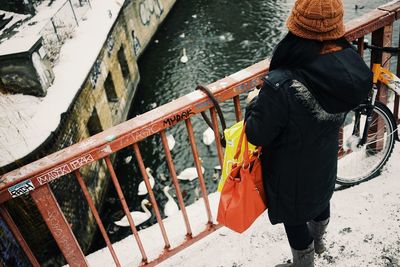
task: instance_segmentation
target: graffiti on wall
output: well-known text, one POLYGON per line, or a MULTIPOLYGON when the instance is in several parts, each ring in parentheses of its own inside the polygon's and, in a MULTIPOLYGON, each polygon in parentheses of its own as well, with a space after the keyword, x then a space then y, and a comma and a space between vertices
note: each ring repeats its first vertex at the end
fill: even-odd
POLYGON ((164 10, 161 0, 142 0, 139 6, 139 12, 142 24, 147 26, 150 22, 151 18, 154 13, 157 18, 159 18, 160 17, 164 10))
POLYGON ((101 73, 101 60, 99 59, 98 58, 94 64, 93 63, 92 71, 90 75, 90 81, 91 83, 93 88, 95 88, 96 87, 97 81, 101 73))
POLYGON ((138 56, 141 50, 141 45, 139 40, 137 36, 136 36, 134 31, 132 30, 131 34, 133 42, 133 48, 135 56, 138 56))

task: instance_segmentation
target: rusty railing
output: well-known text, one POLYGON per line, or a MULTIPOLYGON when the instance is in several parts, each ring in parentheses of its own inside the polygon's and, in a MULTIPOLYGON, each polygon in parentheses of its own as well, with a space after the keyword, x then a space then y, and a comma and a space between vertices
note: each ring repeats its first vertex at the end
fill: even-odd
MULTIPOLYGON (((214 231, 219 227, 213 220, 207 192, 196 145, 191 118, 202 111, 210 110, 214 128, 218 124, 216 113, 211 101, 202 93, 197 90, 180 98, 116 126, 69 147, 3 175, 0 179, 0 214, 19 243, 33 266, 40 265, 3 203, 23 194, 29 194, 36 205, 68 264, 72 266, 88 266, 87 260, 81 249, 50 188, 48 183, 70 173, 74 173, 91 210, 96 222, 114 261, 117 266, 121 265, 80 172, 81 168, 96 161, 105 160, 112 182, 115 187, 141 254, 141 261, 137 264, 154 265, 167 258, 214 231), (126 147, 132 147, 137 160, 149 194, 161 233, 164 244, 164 249, 158 257, 149 259, 133 220, 131 216, 117 177, 113 168, 110 158, 113 154, 126 147), (175 247, 171 246, 144 164, 138 143, 143 140, 154 135, 160 135, 172 181, 176 191, 181 213, 186 227, 186 234, 183 243, 175 247), (165 130, 181 122, 185 123, 189 138, 189 142, 197 171, 207 215, 204 230, 195 236, 193 234, 175 170, 173 159, 169 151, 165 130)), ((346 36, 349 41, 358 40, 359 53, 363 53, 362 45, 366 35, 371 34, 372 44, 389 46, 392 42, 393 24, 398 18, 400 13, 400 1, 395 1, 380 7, 346 24, 346 36)), ((243 70, 208 85, 220 103, 233 100, 237 122, 242 119, 239 95, 261 85, 261 78, 267 73, 269 64, 266 59, 243 70)), ((219 142, 215 142, 219 161, 222 165, 222 148, 219 142)), ((385 56, 372 55, 371 58, 376 62, 385 62, 385 56)), ((397 119, 399 99, 396 95, 394 111, 397 119)), ((218 130, 215 133, 216 141, 220 140, 218 130)), ((385 100, 387 96, 382 94, 380 100, 385 100)), ((399 74, 400 65, 398 60, 397 68, 399 74)))

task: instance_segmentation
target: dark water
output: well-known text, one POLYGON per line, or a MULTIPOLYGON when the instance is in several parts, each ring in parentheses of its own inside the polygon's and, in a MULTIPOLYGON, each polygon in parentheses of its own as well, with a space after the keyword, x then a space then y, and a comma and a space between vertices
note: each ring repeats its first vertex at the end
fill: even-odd
MULTIPOLYGON (((135 99, 132 104, 129 116, 131 118, 193 91, 198 83, 207 84, 271 56, 273 48, 286 32, 285 22, 294 1, 287 1, 197 0, 182 0, 177 2, 173 10, 159 30, 139 61, 141 80, 135 99), (183 65, 179 60, 185 47, 189 61, 183 65)), ((154 189, 161 212, 166 200, 161 188, 171 184, 168 170, 159 136, 155 136, 139 143, 145 165, 152 169, 156 182, 154 189), (168 177, 165 182, 160 177, 161 173, 168 177)), ((116 170, 126 198, 131 210, 140 210, 140 203, 144 196, 137 196, 137 187, 142 178, 134 157, 128 162, 128 157, 133 155, 131 148, 120 152, 116 161, 116 170)), ((201 142, 202 134, 207 127, 200 116, 192 118, 202 164, 204 168, 208 192, 216 191, 217 181, 213 178, 214 167, 218 162, 214 143, 209 148, 201 142)), ((177 173, 185 168, 194 166, 193 160, 184 122, 166 131, 174 136, 176 143, 172 153, 177 173)), ((112 185, 104 208, 103 219, 106 223, 112 242, 131 234, 129 229, 115 227, 112 221, 122 217, 121 206, 115 195, 112 185)), ((359 16, 388 1, 345 0, 345 19, 348 20, 359 16), (356 3, 362 9, 354 9, 356 3)), ((191 182, 180 182, 186 204, 192 203, 198 198, 199 184, 197 180, 191 182)), ((228 126, 234 122, 233 104, 229 102, 222 105, 228 126)), ((92 249, 94 250, 104 245, 100 237, 92 249)), ((139 227, 146 227, 156 222, 154 214, 150 221, 139 227)))

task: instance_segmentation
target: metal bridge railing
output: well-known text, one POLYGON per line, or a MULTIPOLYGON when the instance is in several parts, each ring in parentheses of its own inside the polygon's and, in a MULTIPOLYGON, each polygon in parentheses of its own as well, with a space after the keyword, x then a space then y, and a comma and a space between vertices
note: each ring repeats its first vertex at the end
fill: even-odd
MULTIPOLYGON (((97 224, 116 265, 121 265, 96 208, 80 171, 85 166, 94 162, 104 160, 141 254, 142 261, 140 264, 154 265, 183 249, 189 245, 217 229, 218 225, 214 224, 211 211, 192 126, 191 118, 201 112, 209 110, 215 130, 216 146, 219 161, 222 167, 223 157, 223 149, 219 143, 218 122, 215 109, 209 99, 201 92, 195 91, 171 102, 109 129, 85 140, 10 172, 0 177, 0 214, 25 252, 33 266, 40 265, 6 208, 4 203, 25 194, 30 194, 68 264, 72 266, 88 266, 88 262, 58 204, 50 188, 49 183, 69 173, 74 173, 97 224), (117 176, 113 168, 110 157, 121 149, 129 146, 133 148, 134 153, 139 164, 139 168, 145 182, 161 233, 164 244, 164 249, 158 258, 149 259, 129 210, 117 176), (160 135, 169 171, 176 191, 181 213, 186 226, 186 235, 182 244, 175 247, 171 247, 156 200, 147 175, 138 142, 154 135, 160 135), (189 139, 190 148, 195 162, 207 215, 204 230, 194 237, 193 234, 177 177, 172 155, 169 151, 165 130, 179 123, 185 123, 189 139)), ((398 19, 400 12, 400 1, 394 1, 346 24, 347 31, 346 36, 350 41, 358 40, 361 54, 364 36, 371 33, 372 44, 379 45, 391 45, 393 32, 393 23, 398 19)), ((267 73, 269 64, 267 59, 236 73, 208 85, 219 102, 233 101, 237 121, 242 119, 239 95, 261 85, 261 78, 267 73)), ((397 119, 399 100, 396 96, 394 112, 397 119)), ((384 62, 385 56, 378 58, 372 54, 373 60, 384 62)), ((399 73, 400 66, 397 62, 397 73, 399 73)), ((387 97, 381 94, 381 100, 387 97)))

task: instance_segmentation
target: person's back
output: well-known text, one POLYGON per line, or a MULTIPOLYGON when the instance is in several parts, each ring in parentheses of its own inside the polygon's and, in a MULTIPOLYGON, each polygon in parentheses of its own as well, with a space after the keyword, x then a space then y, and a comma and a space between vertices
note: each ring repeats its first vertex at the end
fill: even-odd
POLYGON ((313 266, 314 242, 317 253, 321 253, 325 249, 322 242, 322 235, 330 216, 329 202, 333 193, 337 170, 338 134, 346 113, 365 99, 371 87, 371 72, 363 61, 343 37, 344 31, 343 20, 343 8, 340 1, 324 1, 298 0, 287 23, 290 32, 278 45, 271 60, 270 73, 264 78, 265 82, 257 98, 250 103, 246 110, 246 133, 250 142, 263 147, 262 157, 264 185, 269 205, 269 217, 272 224, 283 222, 292 248, 295 266, 313 266), (312 26, 316 24, 315 28, 305 27, 304 23, 312 26), (299 258, 304 258, 306 262, 300 262, 299 258))

